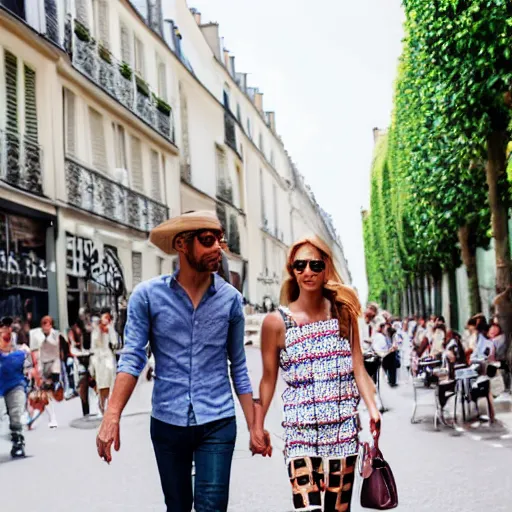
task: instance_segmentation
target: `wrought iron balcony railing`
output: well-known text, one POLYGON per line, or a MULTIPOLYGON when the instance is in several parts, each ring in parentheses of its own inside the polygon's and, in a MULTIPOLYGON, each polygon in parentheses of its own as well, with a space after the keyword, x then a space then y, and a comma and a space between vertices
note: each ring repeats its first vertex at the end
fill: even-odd
POLYGON ((168 208, 163 204, 149 198, 119 183, 108 178, 102 174, 83 165, 68 157, 65 162, 67 193, 67 200, 69 204, 83 210, 144 232, 148 232, 156 226, 168 218, 168 208))
POLYGON ((43 194, 43 170, 42 166, 43 158, 43 152, 41 147, 36 142, 32 141, 16 132, 6 131, 0 130, 0 179, 5 182, 13 186, 31 193, 41 195, 43 194))
POLYGON ((71 57, 73 66, 162 135, 174 144, 175 140, 173 113, 171 107, 153 93, 146 82, 134 72, 129 65, 114 58, 110 51, 93 40, 87 27, 82 25, 75 20, 73 25, 71 18, 68 18, 66 33, 66 48, 71 57))

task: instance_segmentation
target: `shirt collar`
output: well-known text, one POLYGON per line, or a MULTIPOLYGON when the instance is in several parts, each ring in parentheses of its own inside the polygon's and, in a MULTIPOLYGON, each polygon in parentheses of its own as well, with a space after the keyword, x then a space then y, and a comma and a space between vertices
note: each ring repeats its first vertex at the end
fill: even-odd
MULTIPOLYGON (((209 292, 213 294, 219 290, 222 278, 216 273, 212 273, 212 279, 210 287, 208 289, 209 292)), ((169 285, 172 288, 179 284, 177 278, 179 274, 179 268, 170 276, 169 285)))

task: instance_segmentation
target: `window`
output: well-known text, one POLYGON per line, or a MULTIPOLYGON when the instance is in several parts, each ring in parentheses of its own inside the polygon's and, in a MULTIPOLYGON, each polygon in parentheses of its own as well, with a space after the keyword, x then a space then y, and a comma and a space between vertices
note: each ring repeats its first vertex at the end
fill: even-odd
POLYGON ((67 154, 76 156, 76 130, 75 97, 74 93, 64 87, 64 112, 65 120, 64 118, 65 140, 65 150, 67 154))
POLYGON ((223 100, 224 106, 229 112, 230 108, 230 95, 229 88, 226 84, 223 93, 223 100))
POLYGON ((16 133, 18 132, 18 64, 17 57, 6 50, 4 54, 5 78, 6 110, 6 129, 11 132, 16 133))
POLYGON ((126 139, 124 127, 116 123, 112 123, 113 131, 114 135, 115 153, 115 165, 117 169, 127 169, 126 143, 126 139))
POLYGON ((95 169, 106 173, 108 168, 104 128, 104 123, 103 116, 93 108, 89 106, 89 122, 92 158, 92 164, 95 169))
POLYGON ((132 66, 132 44, 131 33, 129 29, 126 24, 122 21, 120 21, 120 35, 121 57, 122 61, 132 66))
POLYGON ((260 171, 260 202, 261 218, 262 226, 266 228, 267 221, 265 212, 264 191, 264 185, 263 172, 261 168, 260 171))
POLYGON ((237 118, 240 124, 242 121, 241 108, 239 103, 238 105, 237 103, 237 118))
POLYGON ((167 102, 167 85, 166 68, 165 64, 158 54, 156 54, 157 80, 158 78, 158 97, 167 102))
POLYGON ((109 9, 107 0, 92 0, 93 20, 94 18, 93 30, 93 34, 102 46, 108 49, 109 47, 109 9))
POLYGON ((273 186, 273 206, 274 212, 275 232, 275 236, 278 237, 278 200, 277 187, 275 183, 273 186))
POLYGON ((273 150, 271 150, 270 155, 270 163, 275 169, 275 155, 273 150))
POLYGON ((263 237, 262 242, 262 246, 263 266, 263 273, 264 275, 268 275, 268 260, 267 245, 267 241, 266 237, 263 237))
POLYGON ((258 140, 259 148, 262 153, 264 152, 263 141, 263 137, 261 133, 260 132, 258 140))
POLYGON ((132 287, 135 288, 135 286, 142 282, 142 253, 133 251, 132 254, 132 287))
POLYGON ((134 40, 135 58, 134 64, 135 72, 139 74, 143 79, 145 76, 145 72, 144 51, 144 47, 140 39, 136 36, 134 36, 134 40))
POLYGON ((163 267, 164 265, 164 260, 162 257, 158 256, 157 258, 158 270, 158 275, 163 275, 164 273, 163 267))
POLYGON ((162 189, 160 181, 160 161, 159 154, 156 150, 151 150, 151 197, 155 200, 160 202, 162 197, 161 190, 162 189))
POLYGON ((252 141, 252 136, 251 123, 249 118, 247 118, 247 132, 248 136, 252 141))
POLYGON ((140 139, 134 136, 131 136, 131 168, 132 188, 140 192, 144 192, 143 179, 142 156, 142 145, 140 139))
POLYGON ((75 4, 76 18, 79 23, 88 27, 89 25, 89 17, 88 8, 86 0, 75 0, 75 4))

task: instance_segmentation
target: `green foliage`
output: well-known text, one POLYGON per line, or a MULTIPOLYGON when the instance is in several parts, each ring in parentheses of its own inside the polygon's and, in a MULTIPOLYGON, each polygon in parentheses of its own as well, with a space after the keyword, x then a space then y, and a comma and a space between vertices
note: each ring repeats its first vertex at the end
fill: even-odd
MULTIPOLYGON (((507 130, 510 122, 510 111, 504 100, 512 84, 512 3, 502 0, 403 0, 406 16, 404 43, 395 88, 393 117, 388 135, 377 142, 372 169, 370 210, 363 221, 367 270, 371 299, 396 303, 396 299, 389 300, 413 275, 439 275, 440 270, 450 270, 460 265, 460 254, 457 238, 458 228, 469 224, 473 246, 488 247, 490 232, 490 217, 485 169, 488 136, 493 132, 507 130)), ((510 201, 510 188, 504 185, 502 201, 510 201)))

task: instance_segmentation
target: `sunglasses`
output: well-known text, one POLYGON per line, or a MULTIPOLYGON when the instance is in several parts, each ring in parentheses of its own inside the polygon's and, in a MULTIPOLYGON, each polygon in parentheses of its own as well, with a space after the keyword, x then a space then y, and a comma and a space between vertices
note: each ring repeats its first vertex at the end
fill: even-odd
POLYGON ((203 247, 208 248, 212 248, 216 241, 220 244, 225 242, 224 234, 220 231, 205 230, 202 230, 191 233, 191 238, 196 238, 203 247))
POLYGON ((300 273, 304 272, 309 264, 310 270, 315 273, 319 273, 325 270, 326 266, 325 262, 322 260, 302 260, 298 259, 293 262, 292 267, 294 270, 300 273))

